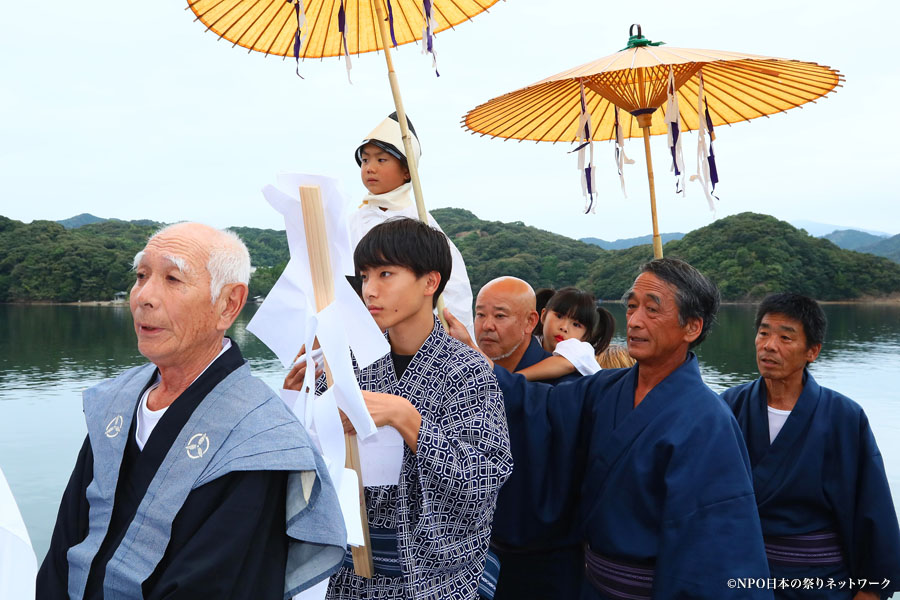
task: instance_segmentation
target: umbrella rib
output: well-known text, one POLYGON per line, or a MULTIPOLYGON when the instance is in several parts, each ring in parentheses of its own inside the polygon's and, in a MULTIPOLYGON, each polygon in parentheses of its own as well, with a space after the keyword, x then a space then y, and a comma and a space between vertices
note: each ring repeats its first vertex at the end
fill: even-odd
MULTIPOLYGON (((268 47, 263 51, 267 54, 278 54, 278 52, 273 52, 272 49, 278 40, 281 31, 283 31, 286 24, 290 21, 292 14, 290 10, 286 12, 286 17, 279 28, 271 34, 271 40, 268 47)), ((275 21, 278 16, 278 11, 276 10, 269 22, 265 27, 263 31, 270 31, 270 27, 274 25, 275 21)), ((280 55, 284 56, 283 51, 280 55)))
MULTIPOLYGON (((218 34, 213 28, 216 23, 227 15, 230 9, 226 10, 220 18, 209 25, 204 19, 207 14, 213 11, 223 4, 224 4, 229 0, 221 0, 218 2, 214 2, 205 10, 201 13, 195 11, 196 19, 201 21, 206 27, 208 31, 210 30, 218 34)), ((190 4, 191 8, 197 4, 197 1, 192 4, 190 4)))
MULTIPOLYGON (((239 41, 248 30, 247 27, 234 41, 227 37, 227 34, 235 27, 236 27, 241 20, 248 15, 255 5, 248 5, 245 11, 236 18, 235 17, 229 26, 222 32, 221 36, 233 42, 232 47, 239 45, 239 41)), ((258 20, 265 10, 264 8, 249 26, 251 26, 258 20)), ((236 4, 234 8, 238 8, 236 4)))
POLYGON ((250 32, 253 26, 262 19, 263 16, 276 0, 272 0, 269 5, 269 6, 262 10, 236 41, 235 43, 244 47, 251 49, 255 48, 260 39, 265 32, 268 25, 262 28, 259 35, 248 45, 245 45, 241 43, 243 36, 250 32))
MULTIPOLYGON (((399 1, 395 12, 398 11, 402 17, 407 32, 406 37, 411 39, 409 41, 414 41, 417 39, 416 34, 413 29, 411 22, 404 7, 404 3, 399 1)), ((397 21, 395 18, 395 34, 397 29, 397 21)))
MULTIPOLYGON (((762 114, 771 114, 775 112, 784 112, 785 109, 780 108, 765 98, 757 94, 752 93, 752 91, 760 92, 766 94, 770 97, 790 105, 790 108, 794 108, 813 100, 822 96, 822 94, 817 94, 816 98, 812 98, 798 104, 794 101, 787 99, 786 94, 776 88, 772 88, 770 91, 760 87, 756 84, 756 80, 745 81, 732 76, 727 72, 716 72, 712 72, 713 78, 710 82, 715 88, 715 80, 719 79, 725 82, 729 82, 736 87, 739 86, 742 92, 751 98, 762 104, 771 108, 772 112, 768 113, 755 109, 762 114)), ((721 88, 720 92, 728 95, 738 101, 742 101, 733 94, 721 88)), ((753 107, 749 103, 743 102, 746 106, 753 107)))
MULTIPOLYGON (((541 125, 540 114, 545 114, 557 109, 559 103, 565 103, 566 89, 550 90, 550 96, 545 98, 542 103, 522 103, 518 106, 512 105, 510 113, 505 119, 507 129, 512 129, 512 133, 502 136, 518 139, 526 139, 535 129, 541 125), (520 133, 528 127, 532 128, 524 135, 520 133), (536 126, 531 125, 537 120, 539 121, 536 126)), ((558 87, 551 84, 552 87, 558 87)))
POLYGON ((284 47, 275 53, 285 57, 293 54, 292 49, 294 38, 295 27, 290 27, 293 17, 292 11, 286 11, 286 17, 278 31, 277 35, 273 36, 272 46, 274 46, 276 41, 280 38, 284 39, 284 47), (290 33, 286 34, 284 33, 287 29, 290 33))
POLYGON ((821 96, 828 93, 834 89, 836 83, 836 79, 829 70, 828 74, 833 76, 826 78, 822 72, 821 76, 811 80, 808 75, 819 75, 817 72, 809 71, 806 77, 803 73, 787 69, 782 71, 792 71, 788 73, 782 73, 783 77, 777 78, 765 74, 761 76, 759 72, 752 68, 753 64, 743 64, 736 71, 743 73, 753 73, 758 81, 778 86, 782 89, 797 90, 806 94, 815 93, 821 96))
MULTIPOLYGON (((207 29, 212 31, 219 36, 220 39, 224 37, 224 32, 219 31, 216 27, 220 21, 229 17, 231 12, 237 9, 237 5, 233 5, 226 8, 225 12, 212 22, 208 24, 203 20, 204 24, 207 25, 207 29)), ((214 7, 210 7, 209 11, 205 12, 204 15, 221 5, 226 3, 227 0, 223 0, 222 2, 218 2, 214 7)))
POLYGON ((504 136, 516 139, 530 139, 529 136, 544 123, 548 120, 548 116, 541 119, 541 115, 546 115, 559 109, 559 104, 565 104, 566 100, 566 89, 554 90, 550 97, 542 104, 523 105, 520 111, 512 113, 516 120, 508 124, 508 127, 514 128, 511 134, 504 136), (521 133, 527 129, 527 133, 521 133))
POLYGON ((525 110, 535 100, 539 100, 546 89, 556 86, 559 82, 551 82, 509 93, 494 100, 486 102, 472 111, 473 113, 480 110, 489 111, 483 118, 492 118, 491 126, 499 120, 507 120, 525 110))

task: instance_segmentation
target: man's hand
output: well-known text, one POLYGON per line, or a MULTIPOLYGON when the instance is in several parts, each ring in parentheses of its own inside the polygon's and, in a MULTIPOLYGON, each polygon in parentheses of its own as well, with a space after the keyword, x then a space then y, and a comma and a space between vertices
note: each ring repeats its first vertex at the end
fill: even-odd
MULTIPOLYGON (((283 385, 284 389, 299 391, 306 391, 302 387, 306 372, 306 362, 305 358, 297 362, 299 358, 305 356, 305 346, 301 346, 300 350, 294 359, 295 363, 285 378, 283 385)), ((323 373, 323 367, 316 363, 316 379, 323 373)))
MULTIPOLYGON (((406 443, 414 453, 417 449, 417 443, 421 421, 421 415, 413 405, 405 398, 396 395, 367 391, 361 391, 367 406, 367 408, 377 427, 389 425, 397 429, 406 443)), ((349 420, 343 414, 341 415, 345 433, 355 433, 349 420)))
POLYGON ((447 324, 449 335, 469 346, 483 355, 492 369, 495 364, 475 343, 464 326, 449 310, 445 308, 443 314, 447 324))
POLYGON ((449 309, 445 308, 443 313, 448 329, 448 334, 467 345, 473 348, 478 349, 465 327, 450 311, 449 309))

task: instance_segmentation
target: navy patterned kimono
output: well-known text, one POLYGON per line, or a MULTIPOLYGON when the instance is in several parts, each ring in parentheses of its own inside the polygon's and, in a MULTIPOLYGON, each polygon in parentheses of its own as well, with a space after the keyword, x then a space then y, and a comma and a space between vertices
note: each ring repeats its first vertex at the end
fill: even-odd
POLYGON ((748 458, 737 423, 717 395, 702 382, 696 357, 691 353, 682 365, 651 390, 637 407, 633 406, 639 365, 626 369, 611 369, 555 386, 527 382, 524 377, 495 366, 512 428, 522 427, 525 435, 547 449, 542 471, 531 465, 535 491, 521 499, 535 505, 532 513, 553 522, 569 511, 577 510, 586 549, 599 556, 611 575, 594 577, 589 567, 579 596, 583 599, 632 598, 672 599, 772 598, 770 590, 730 588, 727 580, 746 577, 767 578, 768 572, 759 519, 756 511, 748 458))
MULTIPOLYGON (((763 378, 724 391, 723 396, 733 410, 745 438, 752 466, 756 496, 763 532, 767 539, 772 577, 792 579, 810 577, 846 582, 849 577, 876 583, 872 590, 886 597, 900 588, 900 531, 882 459, 864 411, 859 405, 835 391, 822 387, 806 371, 803 391, 780 432, 770 444, 769 437, 766 386, 763 378), (779 550, 787 537, 826 531, 836 533, 840 550, 837 562, 813 557, 820 565, 790 564, 779 550)), ((777 598, 851 598, 859 589, 845 586, 809 591, 777 590, 777 598)))
POLYGON ((376 573, 372 579, 359 578, 346 566, 332 577, 327 597, 337 599, 475 599, 479 577, 483 571, 498 490, 513 470, 502 396, 495 377, 482 355, 449 336, 436 319, 434 328, 398 381, 390 354, 357 373, 361 389, 393 394, 409 399, 422 416, 416 454, 405 445, 399 486, 366 487, 365 492, 369 528, 396 529, 402 577, 390 577, 376 573))

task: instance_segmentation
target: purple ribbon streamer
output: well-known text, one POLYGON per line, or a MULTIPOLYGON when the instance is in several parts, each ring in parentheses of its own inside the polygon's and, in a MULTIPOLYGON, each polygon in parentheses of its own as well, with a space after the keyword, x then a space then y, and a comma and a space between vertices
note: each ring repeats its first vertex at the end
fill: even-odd
POLYGON ((714 192, 716 184, 718 183, 718 177, 712 138, 714 133, 713 126, 708 106, 708 102, 704 97, 705 107, 705 116, 710 137, 710 144, 709 149, 708 162, 710 169, 710 179, 712 186, 712 192, 714 192))
POLYGON ((395 37, 394 26, 394 22, 391 1, 387 0, 388 17, 389 27, 392 42, 395 49, 398 45, 395 37))
POLYGON ((297 28, 294 41, 293 51, 296 63, 296 75, 302 79, 303 79, 299 72, 299 61, 301 46, 300 2, 304 0, 296 0, 294 3, 297 22, 297 28))
POLYGON ((338 25, 339 31, 342 37, 343 46, 344 46, 345 55, 349 55, 346 37, 346 17, 343 0, 341 0, 338 16, 338 25))

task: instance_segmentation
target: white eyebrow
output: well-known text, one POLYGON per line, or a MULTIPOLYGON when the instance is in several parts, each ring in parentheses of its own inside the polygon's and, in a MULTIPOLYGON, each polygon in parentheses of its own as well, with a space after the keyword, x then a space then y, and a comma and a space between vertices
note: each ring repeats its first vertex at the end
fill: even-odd
MULTIPOLYGON (((189 266, 184 258, 176 255, 163 255, 163 258, 171 262, 178 269, 180 273, 184 274, 190 271, 189 266)), ((140 251, 135 256, 133 262, 133 269, 137 269, 144 256, 144 251, 140 251)))

